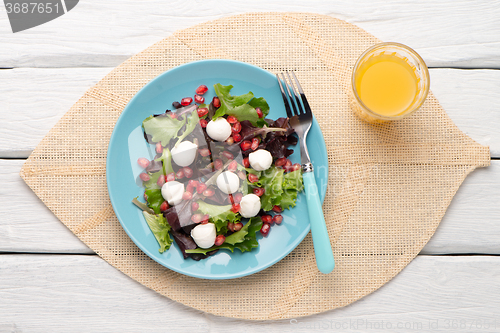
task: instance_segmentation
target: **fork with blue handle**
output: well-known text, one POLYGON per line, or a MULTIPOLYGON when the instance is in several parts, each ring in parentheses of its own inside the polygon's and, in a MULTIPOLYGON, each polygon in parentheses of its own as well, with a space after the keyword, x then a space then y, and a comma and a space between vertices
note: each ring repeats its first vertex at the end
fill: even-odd
POLYGON ((317 266, 320 272, 327 274, 334 270, 335 263, 329 237, 326 226, 321 203, 313 171, 313 166, 310 160, 306 144, 306 138, 309 130, 312 124, 312 112, 303 90, 298 80, 293 72, 287 74, 276 75, 281 91, 287 114, 290 120, 290 124, 297 133, 299 138, 301 161, 306 198, 317 266))

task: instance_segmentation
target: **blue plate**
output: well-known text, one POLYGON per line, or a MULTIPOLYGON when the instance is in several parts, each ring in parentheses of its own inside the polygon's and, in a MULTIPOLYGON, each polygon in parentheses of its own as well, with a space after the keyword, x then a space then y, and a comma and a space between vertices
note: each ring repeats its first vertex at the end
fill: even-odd
MULTIPOLYGON (((115 212, 123 228, 135 244, 150 257, 167 268, 189 276, 207 279, 226 279, 242 277, 258 272, 276 263, 292 251, 304 238, 310 230, 306 201, 303 193, 299 194, 296 207, 282 213, 284 218, 282 225, 273 225, 268 236, 263 238, 258 232, 259 247, 250 252, 242 253, 237 249, 233 252, 223 250, 208 258, 200 261, 195 261, 190 258, 185 260, 176 244, 162 254, 158 252, 159 246, 140 211, 131 201, 136 197, 142 198, 144 189, 137 179, 142 170, 136 162, 139 157, 154 158, 144 138, 141 126, 144 119, 152 114, 164 113, 166 109, 171 109, 172 102, 187 96, 194 96, 195 89, 201 84, 207 85, 209 90, 204 96, 208 102, 214 97, 213 84, 233 85, 231 95, 239 95, 252 91, 256 97, 265 97, 270 107, 268 118, 275 119, 286 115, 277 79, 274 75, 258 67, 241 62, 226 60, 204 60, 181 65, 160 75, 144 86, 130 101, 119 118, 112 133, 108 149, 106 173, 107 183, 110 199, 115 212)), ((324 200, 328 175, 328 162, 324 139, 315 119, 307 139, 310 156, 315 167, 315 174, 322 202, 324 200)), ((290 158, 293 163, 300 162, 300 154, 298 144, 290 158)))

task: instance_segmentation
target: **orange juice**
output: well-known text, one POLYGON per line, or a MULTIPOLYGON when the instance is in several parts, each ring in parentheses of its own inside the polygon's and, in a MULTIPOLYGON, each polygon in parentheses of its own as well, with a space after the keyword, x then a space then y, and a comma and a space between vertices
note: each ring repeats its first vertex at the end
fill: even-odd
POLYGON ((417 91, 417 78, 413 68, 403 59, 396 56, 382 54, 373 57, 366 61, 359 69, 356 80, 356 86, 360 99, 369 109, 378 114, 385 116, 395 116, 405 111, 412 103, 415 98, 417 91))
POLYGON ((412 49, 402 44, 389 42, 377 44, 366 50, 358 59, 353 69, 352 78, 351 94, 349 101, 352 109, 357 116, 363 120, 373 123, 378 123, 402 119, 411 115, 422 106, 428 94, 430 83, 428 69, 421 57, 412 49))

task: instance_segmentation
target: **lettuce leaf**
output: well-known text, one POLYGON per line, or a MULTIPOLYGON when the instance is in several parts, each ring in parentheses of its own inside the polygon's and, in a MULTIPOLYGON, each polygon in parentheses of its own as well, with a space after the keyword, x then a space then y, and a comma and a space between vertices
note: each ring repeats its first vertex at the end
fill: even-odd
POLYGON ((282 187, 284 176, 284 170, 273 166, 269 169, 263 172, 260 177, 258 182, 261 187, 265 189, 264 193, 261 197, 261 208, 265 211, 270 211, 274 205, 280 205, 282 198, 283 189, 282 187))
POLYGON ((172 138, 176 137, 179 130, 181 129, 185 122, 185 119, 181 120, 175 119, 171 117, 167 114, 155 117, 152 115, 145 119, 142 125, 144 130, 146 134, 151 135, 152 142, 161 142, 162 146, 167 146, 172 138))
POLYGON ((237 118, 240 122, 246 120, 250 121, 255 126, 262 127, 267 124, 264 119, 269 111, 269 107, 265 99, 261 97, 259 98, 254 98, 254 94, 251 92, 237 96, 231 96, 230 91, 233 87, 232 85, 224 86, 218 83, 214 85, 215 92, 220 99, 221 105, 213 117, 213 119, 226 115, 231 115, 237 118), (259 117, 255 108, 260 107, 265 117, 259 118, 259 117))
POLYGON ((170 226, 166 221, 163 215, 157 215, 151 214, 143 210, 143 214, 147 223, 149 227, 153 233, 160 246, 159 252, 162 253, 170 248, 173 241, 170 236, 169 232, 171 228, 170 226))
POLYGON ((171 163, 172 157, 171 153, 169 149, 165 147, 163 150, 162 154, 163 155, 158 158, 154 160, 162 163, 162 170, 160 174, 156 179, 158 180, 158 178, 161 174, 166 175, 170 173, 174 172, 173 168, 171 163))
POLYGON ((163 175, 163 170, 159 170, 159 171, 152 173, 148 173, 150 177, 150 180, 143 182, 143 186, 147 189, 158 189, 160 188, 157 183, 158 180, 161 175, 163 175))
POLYGON ((287 190, 291 189, 300 192, 303 190, 303 185, 302 172, 301 170, 297 170, 288 173, 284 175, 283 180, 283 190, 287 190))
POLYGON ((161 193, 161 189, 147 189, 145 192, 147 196, 147 203, 150 208, 156 213, 154 214, 160 214, 161 212, 160 208, 161 204, 165 201, 161 193))
POLYGON ((222 206, 209 204, 200 200, 196 202, 198 202, 199 206, 199 211, 210 216, 210 222, 214 223, 216 227, 218 234, 224 234, 228 231, 227 226, 228 222, 239 222, 242 216, 231 211, 231 205, 224 205, 222 206))
POLYGON ((206 249, 198 248, 191 250, 186 250, 186 253, 199 253, 206 254, 209 252, 220 249, 227 249, 233 252, 235 248, 239 249, 241 252, 245 252, 250 251, 254 248, 258 247, 257 234, 256 236, 257 231, 261 229, 262 223, 260 217, 252 217, 244 226, 243 228, 227 237, 225 241, 222 245, 218 246, 214 246, 210 248, 206 249))
POLYGON ((191 114, 187 120, 186 127, 182 134, 179 136, 177 141, 175 145, 177 146, 182 140, 194 130, 196 126, 199 122, 199 118, 196 110, 192 112, 191 113, 191 114))

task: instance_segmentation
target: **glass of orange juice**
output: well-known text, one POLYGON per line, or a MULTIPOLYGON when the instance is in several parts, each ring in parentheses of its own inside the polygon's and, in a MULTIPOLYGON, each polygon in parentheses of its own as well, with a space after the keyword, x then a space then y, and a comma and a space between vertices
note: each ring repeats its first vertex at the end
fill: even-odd
POLYGON ((351 101, 351 106, 353 110, 361 119, 374 123, 397 120, 407 117, 421 107, 428 94, 430 82, 427 66, 420 56, 412 49, 402 44, 390 42, 377 44, 371 47, 360 56, 354 67, 352 77, 352 87, 353 97, 351 101))

